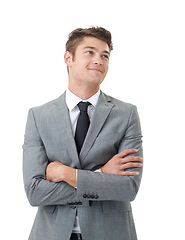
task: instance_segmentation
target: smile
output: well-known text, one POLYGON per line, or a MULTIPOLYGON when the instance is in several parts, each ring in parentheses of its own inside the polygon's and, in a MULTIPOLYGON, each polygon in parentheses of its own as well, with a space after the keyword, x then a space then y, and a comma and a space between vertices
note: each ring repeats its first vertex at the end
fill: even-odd
POLYGON ((101 69, 93 68, 88 68, 89 70, 94 71, 101 72, 102 74, 102 70, 101 69))

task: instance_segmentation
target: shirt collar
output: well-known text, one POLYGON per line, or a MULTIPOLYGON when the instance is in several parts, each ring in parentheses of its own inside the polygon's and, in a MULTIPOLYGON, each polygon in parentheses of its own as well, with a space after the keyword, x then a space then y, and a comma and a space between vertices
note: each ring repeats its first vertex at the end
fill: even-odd
POLYGON ((66 102, 67 106, 70 111, 73 110, 80 101, 89 102, 95 107, 98 101, 99 96, 100 94, 100 90, 90 98, 86 100, 83 100, 74 94, 68 89, 66 91, 66 102))

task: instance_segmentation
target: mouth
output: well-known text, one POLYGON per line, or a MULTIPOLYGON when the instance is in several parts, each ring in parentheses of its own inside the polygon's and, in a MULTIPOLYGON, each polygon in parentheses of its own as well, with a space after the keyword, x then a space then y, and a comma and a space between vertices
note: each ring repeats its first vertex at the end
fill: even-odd
POLYGON ((103 71, 101 69, 95 68, 88 68, 88 70, 94 71, 102 73, 103 71))

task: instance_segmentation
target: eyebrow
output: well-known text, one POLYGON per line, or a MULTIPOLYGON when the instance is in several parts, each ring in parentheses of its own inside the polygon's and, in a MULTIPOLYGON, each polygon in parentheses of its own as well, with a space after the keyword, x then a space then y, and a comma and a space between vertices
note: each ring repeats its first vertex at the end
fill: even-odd
MULTIPOLYGON (((97 50, 97 48, 91 46, 87 46, 83 48, 85 49, 83 50, 88 49, 90 49, 98 51, 97 50)), ((110 52, 105 50, 102 52, 105 53, 109 55, 110 55, 110 52)))

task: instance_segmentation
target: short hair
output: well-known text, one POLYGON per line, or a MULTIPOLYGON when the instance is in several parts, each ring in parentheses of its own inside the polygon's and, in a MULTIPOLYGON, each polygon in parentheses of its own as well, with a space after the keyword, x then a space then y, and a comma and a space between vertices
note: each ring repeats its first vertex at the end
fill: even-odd
POLYGON ((67 43, 66 44, 66 51, 69 51, 72 55, 74 58, 76 49, 81 42, 82 42, 84 37, 94 37, 103 41, 106 42, 109 47, 110 51, 113 50, 113 46, 111 33, 107 30, 105 28, 99 27, 92 27, 90 28, 78 28, 74 30, 69 34, 67 43))

